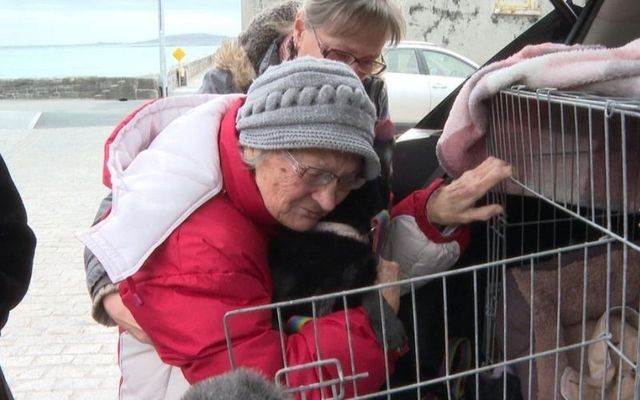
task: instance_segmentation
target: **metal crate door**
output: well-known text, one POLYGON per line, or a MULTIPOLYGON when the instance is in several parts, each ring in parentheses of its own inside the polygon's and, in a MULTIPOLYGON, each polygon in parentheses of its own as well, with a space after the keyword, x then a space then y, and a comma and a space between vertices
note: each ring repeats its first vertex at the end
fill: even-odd
POLYGON ((637 360, 638 356, 637 312, 640 305, 640 257, 638 217, 640 210, 640 103, 632 99, 605 98, 581 93, 562 92, 551 89, 532 91, 520 87, 500 92, 492 101, 487 140, 489 154, 507 160, 513 167, 513 178, 491 195, 490 200, 510 204, 505 219, 490 223, 490 256, 503 262, 490 277, 487 292, 484 351, 490 364, 508 366, 516 370, 523 385, 523 397, 532 399, 561 398, 630 398, 638 394, 637 360), (599 353, 610 365, 599 368, 593 357, 599 353), (520 315, 524 303, 527 315, 520 315))

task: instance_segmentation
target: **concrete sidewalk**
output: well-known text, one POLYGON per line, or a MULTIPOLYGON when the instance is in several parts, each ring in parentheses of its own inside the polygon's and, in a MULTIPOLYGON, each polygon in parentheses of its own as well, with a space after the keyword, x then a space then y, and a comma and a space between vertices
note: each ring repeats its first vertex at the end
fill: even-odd
POLYGON ((0 129, 36 129, 99 126, 109 126, 114 127, 127 113, 148 100, 135 100, 125 101, 84 99, 62 100, 0 100, 0 129))
POLYGON ((100 201, 108 191, 100 182, 104 142, 116 122, 142 102, 128 102, 81 100, 48 100, 43 101, 0 101, 0 151, 23 198, 29 217, 29 223, 38 238, 31 284, 25 299, 13 310, 0 338, 0 363, 17 400, 56 400, 73 399, 112 400, 117 398, 119 375, 117 364, 117 329, 100 326, 90 318, 90 300, 86 289, 82 255, 83 247, 74 234, 90 226, 100 201), (40 119, 32 129, 12 128, 10 121, 16 122, 30 113, 51 117, 40 119))
MULTIPOLYGON (((78 99, 74 100, 0 100, 0 151, 23 198, 31 226, 38 239, 30 288, 24 300, 13 310, 0 338, 0 364, 17 400, 112 400, 117 398, 120 375, 117 364, 117 330, 97 325, 90 316, 91 303, 85 284, 82 245, 74 235, 90 226, 99 203, 108 191, 102 184, 103 144, 115 125, 131 111, 143 104, 145 100, 121 101, 78 99)), ((188 86, 172 91, 169 95, 183 95, 197 92, 205 72, 190 79, 188 86)))

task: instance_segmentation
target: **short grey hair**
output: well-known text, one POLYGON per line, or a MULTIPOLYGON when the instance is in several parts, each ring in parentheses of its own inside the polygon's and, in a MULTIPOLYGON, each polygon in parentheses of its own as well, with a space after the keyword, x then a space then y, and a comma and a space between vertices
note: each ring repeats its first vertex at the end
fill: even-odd
POLYGON ((391 44, 396 44, 402 40, 406 31, 405 21, 401 5, 395 0, 304 0, 301 9, 304 14, 305 24, 310 27, 323 27, 331 34, 337 36, 343 36, 365 27, 380 27, 388 32, 391 44))
POLYGON ((273 153, 278 151, 272 150, 265 150, 252 148, 244 146, 240 146, 240 150, 242 160, 245 164, 250 170, 255 170, 257 165, 263 161, 269 156, 273 153))

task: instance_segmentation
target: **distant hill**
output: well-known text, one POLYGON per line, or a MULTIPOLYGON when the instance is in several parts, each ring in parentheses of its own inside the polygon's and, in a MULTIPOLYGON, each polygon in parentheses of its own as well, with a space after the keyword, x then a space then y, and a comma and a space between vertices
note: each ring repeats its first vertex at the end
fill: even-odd
MULTIPOLYGON (((200 46, 205 45, 207 46, 218 45, 227 40, 234 39, 231 37, 211 34, 199 33, 195 33, 191 34, 165 35, 165 46, 200 46)), ((158 45, 158 39, 153 39, 153 40, 134 42, 129 44, 136 45, 158 45)))
MULTIPOLYGON (((165 45, 169 47, 176 46, 217 46, 226 41, 235 39, 235 37, 231 37, 212 34, 200 33, 189 34, 165 35, 165 45)), ((0 48, 5 48, 14 47, 18 48, 22 47, 26 48, 33 47, 58 47, 81 46, 111 46, 116 45, 139 46, 158 46, 158 39, 156 38, 151 40, 131 42, 99 42, 72 44, 40 44, 18 45, 0 45, 0 48)))

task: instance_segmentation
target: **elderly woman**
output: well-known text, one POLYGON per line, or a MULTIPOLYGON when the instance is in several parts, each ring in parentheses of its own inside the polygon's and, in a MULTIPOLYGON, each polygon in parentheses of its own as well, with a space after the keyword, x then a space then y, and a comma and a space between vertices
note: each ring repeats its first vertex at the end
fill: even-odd
MULTIPOLYGON (((247 95, 197 96, 191 100, 177 97, 148 105, 127 119, 110 145, 108 162, 115 202, 111 214, 81 238, 104 264, 124 304, 148 336, 153 346, 132 339, 128 331, 121 334, 119 353, 122 376, 121 398, 174 399, 191 384, 230 369, 223 323, 225 312, 271 302, 272 288, 267 249, 269 239, 280 226, 303 232, 311 229, 352 191, 380 174, 380 162, 373 148, 374 108, 357 76, 344 63, 308 58, 300 58, 269 69, 254 82, 247 95), (214 196, 185 210, 184 218, 168 226, 160 245, 147 256, 137 270, 118 270, 118 262, 127 254, 113 241, 136 242, 142 225, 163 223, 152 211, 150 220, 144 220, 148 208, 170 196, 178 204, 195 182, 213 186, 201 181, 211 175, 206 163, 215 157, 213 174, 221 175, 221 185, 214 196), (157 115, 171 113, 170 106, 191 101, 203 103, 169 124, 157 115), (120 219, 130 229, 114 232, 109 229, 120 219), (156 129, 158 125, 167 125, 155 136, 142 131, 156 129)), ((344 312, 329 313, 284 339, 285 354, 281 353, 281 333, 272 329, 270 312, 244 314, 231 320, 231 332, 236 365, 250 367, 271 378, 284 364, 295 365, 316 360, 321 350, 323 359, 337 359, 350 375, 352 362, 356 371, 369 374, 357 382, 358 393, 374 392, 384 381, 385 357, 392 366, 402 350, 404 335, 397 317, 398 289, 384 290, 383 322, 377 296, 363 299, 363 305, 349 311, 347 330, 344 312), (348 347, 347 331, 353 350, 353 361, 348 347), (321 348, 315 348, 315 327, 321 348), (384 354, 383 336, 390 353, 384 354)), ((381 263, 378 282, 388 282, 397 280, 397 264, 381 263)), ((292 376, 290 385, 317 383, 316 368, 292 376)), ((324 379, 336 378, 336 371, 324 371, 324 379)), ((306 398, 321 398, 319 391, 306 398)), ((352 395, 353 386, 349 385, 347 396, 352 395)))
MULTIPOLYGON (((269 239, 281 226, 300 231, 310 230, 353 191, 380 174, 380 162, 373 148, 374 108, 357 76, 342 62, 302 58, 270 68, 253 83, 246 98, 240 95, 177 97, 147 105, 127 118, 110 141, 108 168, 112 175, 114 206, 110 215, 81 238, 102 261, 113 282, 118 282, 118 297, 149 337, 152 346, 133 339, 129 330, 120 334, 121 398, 177 398, 189 385, 230 369, 222 317, 230 311, 271 302, 272 287, 267 250, 269 239), (130 269, 123 246, 143 241, 148 225, 158 225, 160 244, 145 251, 134 269, 130 269), (167 223, 160 217, 168 204, 179 211, 174 222, 167 223), (169 122, 172 105, 196 107, 169 122), (157 135, 146 132, 164 126, 157 135)), ((396 317, 399 289, 384 290, 383 322, 377 296, 363 299, 363 305, 349 311, 348 330, 344 312, 329 313, 285 338, 272 328, 270 312, 243 314, 232 319, 231 332, 236 365, 254 368, 271 378, 284 365, 296 365, 318 359, 338 359, 347 373, 366 372, 368 376, 357 381, 358 394, 374 392, 384 381, 385 357, 392 368, 405 342, 401 324, 396 317), (383 337, 389 352, 384 354, 383 337), (316 328, 320 348, 316 349, 316 328)), ((394 282, 397 278, 398 266, 381 262, 377 282, 394 282)), ((318 382, 315 368, 291 376, 290 385, 296 386, 318 382)), ((414 195, 421 224, 428 224, 423 191, 414 195)), ((324 369, 324 379, 336 378, 336 370, 324 369)), ((353 386, 347 385, 347 398, 352 394, 353 386)), ((313 393, 306 398, 320 398, 320 393, 313 393)))
MULTIPOLYGON (((377 133, 376 144, 389 143, 388 124, 384 123, 388 116, 387 98, 383 80, 377 76, 384 68, 381 52, 385 41, 398 42, 404 34, 404 20, 401 9, 395 0, 305 0, 304 2, 290 1, 267 10, 255 18, 237 42, 227 44, 216 53, 215 67, 206 76, 201 89, 201 93, 232 93, 245 92, 254 77, 263 73, 267 67, 300 56, 306 55, 336 60, 349 65, 362 81, 366 92, 376 107, 377 133)), ((448 235, 443 235, 438 226, 462 224, 476 220, 486 220, 502 211, 496 204, 475 209, 474 204, 489 188, 508 175, 505 164, 501 160, 489 159, 486 163, 464 175, 451 185, 443 186, 438 181, 428 193, 436 192, 428 200, 430 220, 416 229, 418 237, 424 234, 433 243, 459 242, 458 255, 467 241, 465 227, 447 230, 448 235)), ((85 251, 85 264, 87 275, 87 284, 93 303, 92 315, 97 322, 109 326, 117 324, 140 340, 148 341, 147 337, 122 303, 113 284, 99 261, 90 251, 85 251)), ((360 189, 367 191, 372 184, 380 188, 378 196, 385 196, 387 189, 386 176, 388 172, 389 152, 381 151, 383 178, 360 189)), ((102 203, 96 220, 102 219, 109 211, 112 196, 108 196, 102 203)), ((422 210, 427 197, 423 197, 414 210, 422 210)))
MULTIPOLYGON (((306 0, 302 2, 288 1, 266 10, 257 16, 240 36, 238 42, 232 42, 222 46, 215 55, 215 67, 206 76, 199 92, 221 94, 245 92, 254 78, 262 74, 268 67, 304 55, 335 60, 348 64, 363 82, 366 93, 375 105, 378 133, 376 143, 382 157, 383 178, 368 184, 362 190, 374 193, 379 197, 388 197, 386 178, 389 172, 390 154, 387 150, 393 139, 393 129, 388 122, 388 107, 386 90, 382 79, 377 76, 385 67, 381 59, 381 51, 386 41, 397 42, 403 37, 405 24, 401 9, 396 0, 306 0), (380 190, 370 190, 372 185, 380 190)), ((97 322, 109 326, 116 324, 127 330, 140 340, 147 340, 146 334, 141 330, 126 308, 122 306, 119 296, 115 295, 115 287, 105 272, 99 260, 89 251, 85 251, 85 265, 87 276, 87 285, 93 302, 92 315, 97 322)), ((97 214, 97 221, 103 217, 111 205, 110 194, 101 204, 97 214)), ((436 241, 441 235, 435 233, 436 241)), ((460 231, 458 237, 465 233, 460 231)))

